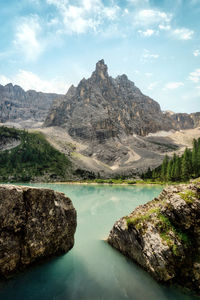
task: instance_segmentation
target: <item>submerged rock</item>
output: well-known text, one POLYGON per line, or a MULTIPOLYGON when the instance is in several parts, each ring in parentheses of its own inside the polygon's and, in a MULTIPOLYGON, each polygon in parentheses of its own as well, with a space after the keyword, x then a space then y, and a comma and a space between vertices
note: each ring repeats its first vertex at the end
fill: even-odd
POLYGON ((108 238, 108 243, 139 264, 153 276, 157 280, 161 282, 177 283, 190 289, 200 292, 200 183, 192 183, 187 185, 170 186, 164 189, 158 197, 144 205, 139 206, 128 216, 122 218, 114 224, 108 238))
POLYGON ((70 199, 66 197, 63 193, 58 192, 48 189, 7 185, 0 185, 0 277, 8 277, 14 273, 25 268, 29 265, 37 261, 53 256, 65 253, 73 247, 74 243, 74 235, 76 228, 76 212, 70 199))

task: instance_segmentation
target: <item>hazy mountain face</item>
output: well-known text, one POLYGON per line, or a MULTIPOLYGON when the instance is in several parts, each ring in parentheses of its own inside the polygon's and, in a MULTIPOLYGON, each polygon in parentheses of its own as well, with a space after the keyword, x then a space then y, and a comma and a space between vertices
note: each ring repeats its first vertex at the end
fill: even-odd
MULTIPOLYGON (((0 85, 0 122, 3 123, 8 121, 13 122, 17 122, 20 120, 32 120, 38 122, 43 122, 47 115, 48 111, 52 104, 54 99, 62 97, 63 96, 51 93, 47 93, 37 92, 33 90, 30 90, 26 92, 19 86, 15 85, 14 87, 11 83, 4 86, 0 85)), ((37 88, 40 89, 40 87, 37 88)))

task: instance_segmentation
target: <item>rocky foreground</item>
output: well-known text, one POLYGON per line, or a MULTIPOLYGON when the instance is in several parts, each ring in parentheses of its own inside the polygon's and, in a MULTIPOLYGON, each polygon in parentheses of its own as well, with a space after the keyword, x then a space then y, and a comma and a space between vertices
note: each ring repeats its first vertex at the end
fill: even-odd
POLYGON ((144 205, 139 206, 128 216, 122 218, 114 224, 113 228, 110 233, 108 239, 108 243, 139 264, 153 276, 157 280, 162 282, 176 283, 200 293, 200 182, 185 185, 170 186, 164 189, 158 197, 144 205))
POLYGON ((76 212, 70 199, 63 194, 49 189, 27 187, 7 185, 0 185, 0 277, 8 277, 14 273, 25 268, 31 264, 48 257, 65 253, 73 247, 74 243, 74 235, 76 228, 76 212))

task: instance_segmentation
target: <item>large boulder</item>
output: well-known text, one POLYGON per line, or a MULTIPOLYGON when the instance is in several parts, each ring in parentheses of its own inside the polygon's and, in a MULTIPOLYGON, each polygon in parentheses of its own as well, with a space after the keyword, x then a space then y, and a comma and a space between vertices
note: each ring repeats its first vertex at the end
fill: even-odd
POLYGON ((164 282, 177 283, 190 289, 200 292, 200 182, 184 185, 170 186, 164 189, 158 197, 144 205, 139 206, 128 216, 122 218, 114 224, 107 241, 114 247, 140 265, 152 275, 157 281, 164 282))
POLYGON ((65 253, 73 247, 74 243, 74 235, 76 228, 76 212, 70 199, 66 197, 63 193, 58 192, 48 189, 7 185, 0 185, 0 277, 7 277, 35 262, 49 257, 65 253))

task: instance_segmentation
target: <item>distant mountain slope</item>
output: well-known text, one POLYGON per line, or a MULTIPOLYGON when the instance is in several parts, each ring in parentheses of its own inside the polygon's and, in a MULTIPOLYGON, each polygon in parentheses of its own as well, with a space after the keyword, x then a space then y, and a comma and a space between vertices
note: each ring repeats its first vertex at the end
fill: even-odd
POLYGON ((41 133, 29 133, 25 131, 13 129, 13 128, 0 127, 0 181, 10 181, 10 182, 35 180, 44 181, 57 181, 70 180, 73 176, 73 168, 72 164, 66 156, 54 148, 49 144, 41 133))
POLYGON ((171 114, 162 112, 158 103, 149 97, 144 95, 125 75, 119 76, 114 79, 108 75, 107 67, 102 59, 96 65, 96 69, 88 80, 82 79, 77 87, 71 86, 71 87, 61 103, 53 106, 46 119, 44 125, 47 126, 60 126, 67 129, 68 133, 75 138, 91 142, 93 141, 102 142, 110 138, 120 138, 136 134, 142 136, 162 130, 167 130, 176 129, 174 130, 194 128, 200 125, 200 113, 192 114, 171 114))
POLYGON ((4 86, 0 85, 0 123, 11 122, 17 122, 21 120, 31 120, 37 122, 43 122, 47 115, 47 113, 53 102, 57 98, 62 98, 62 96, 54 93, 47 93, 37 92, 33 90, 30 90, 26 92, 19 86, 15 85, 13 86, 11 83, 4 86))

